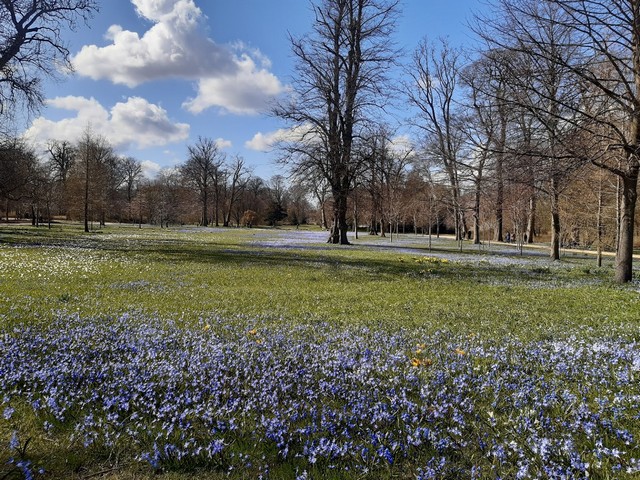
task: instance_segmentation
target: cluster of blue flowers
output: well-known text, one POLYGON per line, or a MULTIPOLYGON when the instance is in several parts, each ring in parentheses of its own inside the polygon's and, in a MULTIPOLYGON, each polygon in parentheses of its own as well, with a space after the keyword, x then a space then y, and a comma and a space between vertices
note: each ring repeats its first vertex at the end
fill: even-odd
POLYGON ((83 319, 64 315, 47 329, 25 326, 0 334, 0 419, 5 431, 19 431, 24 411, 38 419, 42 436, 68 435, 77 446, 117 449, 124 445, 139 460, 158 470, 198 466, 267 475, 271 468, 288 462, 301 476, 326 469, 350 470, 357 476, 396 472, 419 478, 537 478, 566 479, 631 476, 640 473, 640 348, 633 335, 615 338, 591 338, 583 332, 560 340, 525 342, 510 338, 488 340, 473 336, 409 329, 342 327, 321 323, 261 327, 249 321, 210 319, 190 328, 150 318, 124 316, 117 319, 83 319))

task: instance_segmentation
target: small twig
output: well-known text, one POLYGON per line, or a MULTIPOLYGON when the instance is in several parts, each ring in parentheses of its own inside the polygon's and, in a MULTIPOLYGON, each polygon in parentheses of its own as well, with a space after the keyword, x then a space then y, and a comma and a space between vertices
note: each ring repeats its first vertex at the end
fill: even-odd
POLYGON ((115 467, 100 471, 100 472, 93 473, 82 477, 82 480, 85 480, 91 478, 96 477, 119 470, 123 466, 117 466, 119 467, 115 467))

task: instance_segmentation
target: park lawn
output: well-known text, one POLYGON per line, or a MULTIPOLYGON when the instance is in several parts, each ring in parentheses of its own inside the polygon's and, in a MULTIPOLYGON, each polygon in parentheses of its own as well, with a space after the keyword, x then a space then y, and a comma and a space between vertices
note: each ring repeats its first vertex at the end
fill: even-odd
MULTIPOLYGON (((357 246, 329 247, 321 243, 301 244, 278 249, 278 236, 295 237, 296 231, 276 231, 275 241, 267 247, 253 239, 270 235, 269 230, 219 230, 200 234, 198 230, 174 231, 114 227, 85 236, 72 229, 37 230, 40 235, 34 238, 30 229, 14 229, 7 239, 15 244, 0 243, 0 266, 2 270, 0 309, 5 325, 28 318, 45 320, 59 311, 77 312, 84 316, 116 315, 133 311, 192 322, 209 315, 262 317, 273 320, 315 318, 338 323, 376 323, 382 321, 402 326, 418 324, 491 335, 497 330, 527 336, 560 333, 569 325, 607 329, 640 318, 640 303, 633 287, 620 287, 610 282, 611 268, 596 269, 593 261, 573 259, 555 266, 542 257, 530 264, 493 264, 490 254, 482 262, 447 261, 447 255, 458 253, 453 241, 433 250, 440 258, 423 249, 405 253, 357 246)), ((469 245, 468 254, 476 253, 469 245)))
MULTIPOLYGON (((210 347, 217 342, 239 355, 236 364, 257 363, 276 375, 290 376, 290 349, 298 347, 302 359, 312 365, 319 358, 330 364, 338 354, 372 362, 369 349, 378 348, 378 373, 359 372, 377 386, 366 391, 375 397, 405 389, 401 427, 362 413, 364 426, 352 427, 343 417, 344 443, 327 450, 314 407, 300 406, 288 386, 273 407, 275 412, 286 403, 287 413, 278 413, 282 439, 269 430, 273 418, 249 417, 238 431, 220 427, 220 438, 229 454, 205 453, 152 453, 152 434, 175 446, 180 442, 151 420, 132 435, 133 455, 122 431, 111 432, 109 423, 80 427, 77 419, 86 414, 87 399, 72 417, 31 408, 25 398, 37 395, 4 391, 5 421, 0 420, 0 452, 15 460, 6 470, 16 469, 16 441, 7 448, 16 431, 23 447, 27 438, 33 439, 23 455, 55 477, 67 479, 105 470, 106 478, 125 479, 162 471, 169 478, 197 475, 243 476, 242 471, 278 478, 345 476, 425 478, 477 469, 477 479, 543 470, 550 477, 589 471, 591 478, 632 478, 640 464, 637 439, 640 429, 631 405, 640 392, 632 377, 639 374, 640 304, 637 284, 614 285, 611 265, 597 269, 593 257, 567 256, 561 263, 551 263, 537 250, 525 250, 524 256, 503 245, 480 249, 465 243, 461 251, 452 240, 436 239, 430 251, 424 237, 411 236, 389 239, 362 237, 347 247, 325 245, 322 232, 275 229, 159 229, 112 226, 90 234, 81 233, 77 226, 55 226, 51 230, 0 226, 0 323, 9 344, 16 339, 40 337, 53 350, 59 348, 58 330, 100 347, 101 324, 116 338, 137 341, 127 352, 170 337, 180 344, 183 334, 210 347), (485 383, 505 357, 504 375, 530 378, 526 389, 559 390, 539 421, 550 422, 552 448, 567 448, 567 455, 530 451, 540 432, 529 436, 502 457, 489 448, 434 443, 436 438, 414 440, 425 416, 416 416, 411 405, 432 402, 424 407, 430 412, 439 399, 424 389, 438 381, 450 386, 469 377, 464 396, 476 410, 459 412, 465 437, 481 431, 496 450, 522 441, 511 432, 525 424, 538 394, 527 394, 526 408, 510 409, 502 387, 485 383), (568 439, 561 427, 578 407, 591 409, 602 422, 588 428, 583 413, 570 420, 579 433, 568 439), (613 366, 604 373, 591 363, 588 349, 601 349, 616 358, 613 366), (345 453, 346 445, 372 441, 360 439, 364 430, 386 438, 365 447, 372 453, 345 453), (553 348, 583 364, 585 372, 568 375, 553 348), (606 376, 611 383, 581 392, 582 375, 606 376), (298 423, 308 429, 307 421, 318 431, 308 435, 287 430, 298 423), (485 427, 497 416, 504 419, 504 433, 485 427), (479 419, 478 406, 487 402, 480 390, 495 398, 479 419), (276 360, 253 348, 268 344, 276 360), (242 455, 259 445, 259 455, 249 461, 242 455), (309 414, 305 418, 290 419, 296 407, 309 414), (575 459, 575 451, 587 449, 588 459, 575 459), (43 419, 56 427, 42 432, 43 419), (306 346, 316 343, 320 351, 309 352, 306 346), (104 430, 119 440, 100 438, 104 430), (429 357, 418 347, 429 343, 429 357), (143 326, 161 338, 150 339, 143 326), (620 401, 620 412, 609 404, 620 401), (499 345, 510 351, 504 358, 499 345), (437 464, 444 457, 448 467, 437 464)), ((353 381, 343 385, 339 368, 326 377, 337 383, 333 413, 362 408, 347 401, 353 381)), ((429 420, 453 439, 457 425, 437 423, 448 414, 429 420)), ((260 373, 249 370, 240 376, 254 379, 253 390, 268 382, 260 373)), ((320 364, 306 387, 313 391, 324 369, 320 364)), ((98 353, 111 362, 119 357, 111 349, 98 353)), ((208 437, 200 430, 189 439, 195 444, 208 437)), ((113 421, 125 428, 128 421, 113 411, 113 421)), ((237 394, 246 402, 257 400, 245 390, 237 394)), ((195 347, 186 341, 185 352, 195 347)))

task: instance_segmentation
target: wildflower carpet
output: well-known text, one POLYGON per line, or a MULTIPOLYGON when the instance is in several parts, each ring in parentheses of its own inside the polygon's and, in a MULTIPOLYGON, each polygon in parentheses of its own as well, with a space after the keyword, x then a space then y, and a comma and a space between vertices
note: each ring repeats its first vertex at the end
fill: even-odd
POLYGON ((362 239, 346 249, 324 245, 322 232, 269 230, 151 230, 115 227, 86 236, 67 226, 49 231, 2 227, 0 239, 0 478, 146 478, 161 474, 169 478, 554 478, 637 478, 640 473, 640 297, 636 285, 618 286, 610 283, 610 267, 595 269, 594 259, 568 256, 555 265, 533 251, 523 256, 506 246, 458 248, 451 240, 437 239, 429 251, 424 238, 362 239))

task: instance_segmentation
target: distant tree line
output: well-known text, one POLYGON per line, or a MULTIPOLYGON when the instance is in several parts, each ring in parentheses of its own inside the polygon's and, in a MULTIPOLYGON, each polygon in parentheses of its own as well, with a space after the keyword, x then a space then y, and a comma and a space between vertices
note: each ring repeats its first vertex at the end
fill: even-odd
POLYGON ((86 231, 104 226, 106 222, 147 223, 165 227, 182 224, 225 226, 238 226, 277 225, 285 221, 295 224, 309 223, 312 209, 304 188, 295 184, 288 186, 281 175, 265 180, 252 174, 241 157, 225 155, 210 138, 200 138, 196 144, 189 147, 189 157, 183 164, 171 169, 165 169, 152 179, 143 175, 142 164, 134 158, 118 155, 106 139, 87 131, 75 144, 65 141, 51 141, 48 146, 48 154, 43 161, 33 149, 18 139, 6 140, 0 147, 0 198, 3 204, 3 216, 5 221, 30 219, 33 225, 49 224, 56 220, 73 220, 82 222, 86 231))

